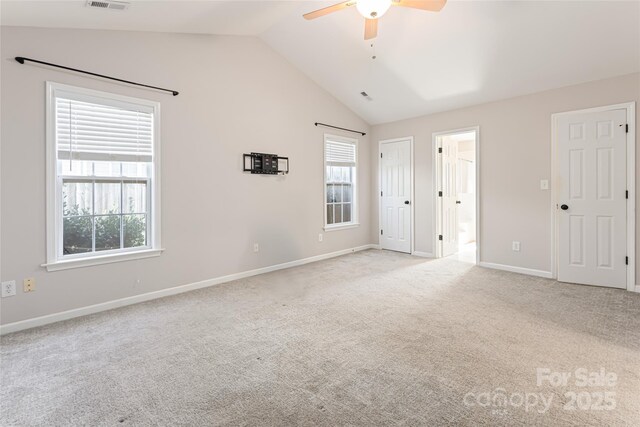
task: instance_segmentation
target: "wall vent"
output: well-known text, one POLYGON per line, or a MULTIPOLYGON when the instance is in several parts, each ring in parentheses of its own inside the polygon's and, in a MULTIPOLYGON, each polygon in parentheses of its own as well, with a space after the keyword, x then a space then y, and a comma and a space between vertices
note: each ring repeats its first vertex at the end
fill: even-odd
POLYGON ((372 101, 372 98, 364 91, 363 90, 360 94, 369 101, 372 101))
POLYGON ((115 10, 124 10, 131 6, 129 2, 120 1, 102 0, 89 0, 85 3, 87 7, 115 10))

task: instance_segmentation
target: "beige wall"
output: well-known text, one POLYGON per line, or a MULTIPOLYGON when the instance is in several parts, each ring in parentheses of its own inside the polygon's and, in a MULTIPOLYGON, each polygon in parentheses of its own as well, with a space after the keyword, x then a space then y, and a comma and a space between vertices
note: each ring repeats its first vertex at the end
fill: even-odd
POLYGON ((257 38, 2 27, 1 39, 1 280, 21 280, 26 277, 36 277, 37 292, 1 299, 1 320, 3 324, 321 254, 371 243, 369 137, 359 137, 359 176, 360 228, 326 233, 322 244, 317 241, 323 225, 323 130, 312 125, 316 120, 368 132, 368 125, 257 38), (49 273, 39 266, 45 262, 45 84, 47 80, 160 101, 162 112, 162 242, 167 251, 161 257, 49 273), (25 56, 179 90, 177 97, 31 65, 20 65, 11 59, 16 56, 25 56), (291 158, 291 172, 287 177, 257 176, 242 173, 242 154, 253 151, 273 152, 291 158), (253 253, 253 242, 260 243, 260 253, 253 253))
POLYGON ((0 277, 2 281, 36 277, 38 291, 0 300, 0 320, 3 324, 357 246, 378 241, 377 174, 379 140, 407 136, 415 137, 416 214, 415 251, 433 253, 432 206, 432 133, 480 125, 482 261, 547 271, 551 270, 551 191, 539 191, 539 179, 550 179, 550 117, 551 113, 640 100, 640 73, 373 127, 371 137, 359 137, 360 228, 324 233, 324 243, 317 242, 323 226, 322 159, 322 129, 312 126, 316 120, 368 131, 367 124, 256 38, 3 27, 1 45, 1 218, 0 277), (167 252, 156 258, 49 273, 39 266, 45 261, 44 87, 47 80, 160 101, 162 105, 162 240, 167 252), (19 54, 179 90, 182 94, 176 97, 31 65, 21 66, 11 59, 19 54), (253 176, 241 173, 241 153, 252 151, 274 152, 291 158, 291 174, 286 177, 253 176), (511 240, 521 241, 521 252, 511 252, 511 240), (262 247, 257 255, 251 250, 255 241, 262 247))
MULTIPOLYGON (((551 114, 561 112, 640 100, 640 73, 616 78, 563 88, 467 108, 374 126, 372 130, 372 145, 376 145, 379 140, 408 136, 415 137, 415 212, 415 250, 433 254, 433 225, 432 133, 480 125, 481 199, 480 216, 481 261, 551 272, 551 223, 551 191, 540 191, 539 180, 551 178, 551 114), (513 240, 521 241, 521 252, 513 252, 510 245, 513 240)), ((377 189, 372 187, 372 239, 378 240, 377 189)), ((377 175, 378 154, 372 149, 372 172, 377 175)), ((640 156, 640 149, 635 152, 640 156)))

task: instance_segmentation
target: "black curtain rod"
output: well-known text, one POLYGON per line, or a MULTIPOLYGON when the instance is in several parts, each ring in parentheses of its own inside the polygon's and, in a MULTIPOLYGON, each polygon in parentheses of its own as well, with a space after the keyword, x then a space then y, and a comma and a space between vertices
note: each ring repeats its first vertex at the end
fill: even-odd
POLYGON ((358 133, 365 137, 366 133, 361 131, 344 128, 331 125, 323 123, 317 122, 316 121, 315 126, 319 126, 319 125, 327 127, 341 130, 354 133, 358 133))
POLYGON ((23 64, 27 61, 40 64, 63 69, 76 72, 107 79, 129 84, 148 88, 172 93, 173 96, 176 96, 180 93, 177 91, 163 88, 144 84, 108 76, 87 71, 73 68, 51 63, 46 62, 24 57, 15 57, 15 59, 18 63, 23 64))

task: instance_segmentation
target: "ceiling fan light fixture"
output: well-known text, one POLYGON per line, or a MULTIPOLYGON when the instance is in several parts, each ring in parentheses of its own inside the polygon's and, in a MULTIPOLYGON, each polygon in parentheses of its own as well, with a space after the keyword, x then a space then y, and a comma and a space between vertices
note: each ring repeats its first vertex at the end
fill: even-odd
POLYGON ((356 4, 356 8, 361 15, 367 19, 375 19, 379 18, 385 14, 391 5, 391 0, 358 0, 356 4))

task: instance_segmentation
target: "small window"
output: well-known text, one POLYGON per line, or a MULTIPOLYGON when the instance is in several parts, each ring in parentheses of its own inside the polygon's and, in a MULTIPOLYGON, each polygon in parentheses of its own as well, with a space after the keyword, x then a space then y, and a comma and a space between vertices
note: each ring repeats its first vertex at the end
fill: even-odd
POLYGON ((348 138, 329 135, 325 135, 324 149, 325 159, 325 229, 329 229, 357 225, 356 183, 357 167, 357 140, 348 138))
POLYGON ((59 265, 87 265, 87 261, 107 258, 110 262, 123 255, 122 259, 138 258, 140 254, 159 249, 159 193, 156 185, 159 180, 158 136, 159 105, 154 102, 52 83, 48 83, 48 174, 48 258, 47 265, 49 269, 66 268, 59 265))

